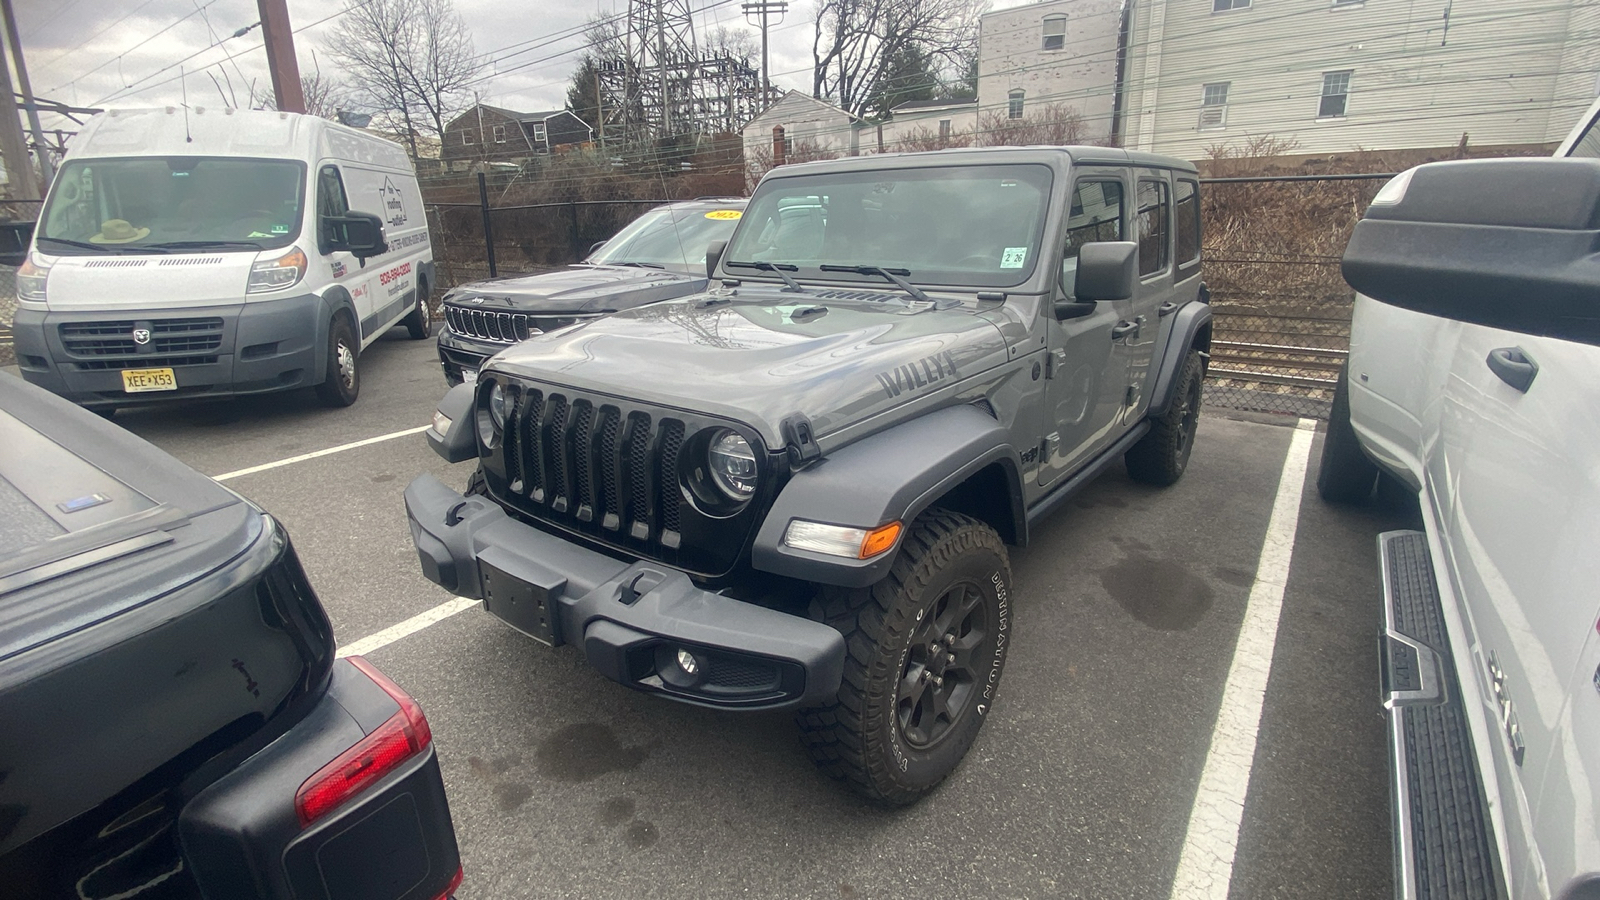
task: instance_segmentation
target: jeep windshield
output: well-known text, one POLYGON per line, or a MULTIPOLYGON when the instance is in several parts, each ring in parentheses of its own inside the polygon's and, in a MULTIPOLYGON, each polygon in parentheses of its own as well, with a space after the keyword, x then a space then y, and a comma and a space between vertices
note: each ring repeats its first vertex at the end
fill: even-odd
POLYGON ((738 208, 677 209, 659 208, 648 211, 621 230, 585 262, 600 265, 627 265, 655 268, 691 275, 704 272, 706 254, 710 244, 728 239, 740 217, 738 208))
POLYGON ((40 219, 39 248, 46 253, 167 252, 189 248, 200 250, 254 250, 287 247, 300 233, 305 167, 300 162, 249 158, 182 157, 88 158, 68 162, 59 174, 40 219))
POLYGON ((1029 278, 1036 263, 1052 181, 1050 169, 1036 164, 994 164, 826 173, 769 179, 758 188, 723 259, 796 265, 797 277, 809 280, 866 280, 861 271, 840 271, 841 267, 868 267, 910 271, 909 280, 918 284, 1000 288, 1016 286, 1029 278))

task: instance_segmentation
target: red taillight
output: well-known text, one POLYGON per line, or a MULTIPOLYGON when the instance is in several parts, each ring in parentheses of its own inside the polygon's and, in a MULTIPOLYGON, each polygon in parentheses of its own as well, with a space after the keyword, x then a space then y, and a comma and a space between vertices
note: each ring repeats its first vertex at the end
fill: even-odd
POLYGON ((400 705, 400 711, 305 781, 296 792, 295 805, 302 826, 308 826, 397 768, 401 763, 422 752, 431 744, 431 729, 418 703, 362 657, 352 656, 347 660, 381 688, 400 705))
POLYGON ((458 889, 464 880, 464 869, 458 866, 458 870, 452 878, 448 886, 435 900, 447 900, 452 897, 454 891, 458 889))

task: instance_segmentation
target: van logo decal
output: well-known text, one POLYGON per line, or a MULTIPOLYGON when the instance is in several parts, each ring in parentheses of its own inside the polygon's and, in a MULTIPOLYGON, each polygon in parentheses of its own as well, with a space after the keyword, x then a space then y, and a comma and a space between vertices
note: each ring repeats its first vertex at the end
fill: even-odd
POLYGON ((404 225, 408 219, 401 192, 387 176, 380 190, 379 204, 384 219, 391 227, 399 227, 404 225))
POLYGON ((886 372, 881 372, 876 376, 889 398, 898 397, 902 392, 917 390, 959 374, 952 354, 948 350, 938 354, 926 357, 911 363, 898 366, 886 372))
POLYGON ((132 332, 133 341, 138 345, 147 345, 151 339, 151 333, 149 329, 145 328, 135 328, 132 332))

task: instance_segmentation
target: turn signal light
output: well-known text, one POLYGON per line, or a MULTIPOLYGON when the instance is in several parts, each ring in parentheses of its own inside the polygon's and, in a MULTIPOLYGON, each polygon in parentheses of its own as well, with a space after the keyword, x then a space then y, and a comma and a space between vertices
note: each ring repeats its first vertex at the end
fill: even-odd
POLYGON ((894 547, 903 527, 899 520, 870 530, 794 519, 788 527, 782 542, 789 547, 830 555, 863 560, 878 556, 894 547))
POLYGON ((310 825, 371 786, 409 759, 425 751, 431 744, 431 729, 418 703, 362 657, 352 656, 347 660, 382 689, 399 704, 400 710, 360 741, 306 780, 296 792, 295 805, 302 827, 310 825))
POLYGON ((902 529, 902 522, 895 521, 868 532, 862 541, 860 547, 859 558, 866 559, 882 554, 893 547, 902 529))

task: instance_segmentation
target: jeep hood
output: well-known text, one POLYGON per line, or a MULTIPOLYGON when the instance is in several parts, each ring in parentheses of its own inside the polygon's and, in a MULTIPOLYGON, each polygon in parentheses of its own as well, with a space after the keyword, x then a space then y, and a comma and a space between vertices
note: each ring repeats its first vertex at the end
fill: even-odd
POLYGON ((782 446, 780 422, 797 412, 808 416, 818 437, 1005 362, 1008 350, 998 328, 969 307, 934 308, 907 304, 888 292, 879 299, 833 299, 748 289, 742 295, 704 294, 626 311, 526 341, 501 353, 488 367, 535 380, 649 403, 723 416, 755 427, 770 447, 782 446))
POLYGON ((592 312, 613 309, 625 309, 660 300, 683 296, 703 290, 706 279, 658 269, 615 266, 574 266, 565 269, 541 274, 474 283, 455 289, 448 298, 453 303, 473 302, 474 298, 482 298, 483 308, 508 309, 544 314, 592 312))

